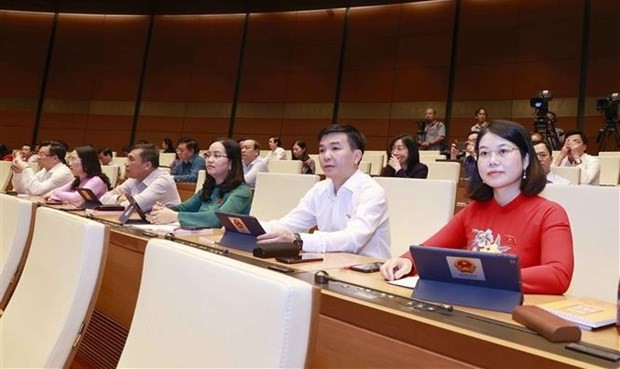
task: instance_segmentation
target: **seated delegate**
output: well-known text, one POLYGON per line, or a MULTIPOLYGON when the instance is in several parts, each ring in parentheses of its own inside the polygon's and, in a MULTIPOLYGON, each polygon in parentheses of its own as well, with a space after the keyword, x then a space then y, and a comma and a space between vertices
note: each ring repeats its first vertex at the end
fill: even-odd
POLYGON ((249 214, 252 198, 251 189, 245 184, 241 160, 241 151, 238 143, 230 139, 223 139, 212 143, 205 154, 207 175, 202 190, 195 194, 191 198, 180 204, 169 208, 162 204, 156 204, 150 215, 152 222, 156 224, 166 224, 179 221, 181 226, 202 227, 221 227, 221 223, 215 215, 215 211, 243 214, 249 214))
POLYGON ((413 178, 426 179, 428 175, 428 167, 424 164, 420 162, 420 154, 416 143, 412 136, 408 135, 400 135, 393 139, 389 146, 387 151, 388 163, 382 170, 380 175, 383 177, 392 177, 413 178))
MULTIPOLYGON (((530 137, 526 130, 516 123, 505 121, 495 121, 480 130, 476 148, 478 155, 478 170, 470 180, 468 192, 472 202, 452 218, 449 223, 423 244, 429 246, 452 248, 464 248, 482 251, 504 252, 518 255, 519 259, 524 293, 561 294, 570 286, 573 270, 573 245, 569 220, 565 210, 558 204, 538 196, 546 184, 545 174, 535 154, 530 137)), ((381 268, 382 275, 388 280, 398 279, 413 272, 412 255, 408 252, 399 258, 388 260, 381 268)))
POLYGON ((68 155, 68 161, 72 174, 76 177, 73 181, 47 194, 45 197, 54 200, 73 203, 80 204, 84 201, 80 194, 76 192, 76 188, 88 188, 99 198, 109 190, 111 190, 111 185, 109 179, 102 171, 97 153, 92 146, 80 146, 68 155))

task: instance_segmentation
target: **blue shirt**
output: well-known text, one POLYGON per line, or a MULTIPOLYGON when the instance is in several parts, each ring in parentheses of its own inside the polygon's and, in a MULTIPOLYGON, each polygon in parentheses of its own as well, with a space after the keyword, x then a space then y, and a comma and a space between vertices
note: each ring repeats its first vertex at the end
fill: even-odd
POLYGON ((199 170, 205 169, 205 161, 200 155, 196 154, 190 158, 189 162, 183 162, 177 159, 171 173, 172 174, 176 182, 197 182, 198 174, 199 170))

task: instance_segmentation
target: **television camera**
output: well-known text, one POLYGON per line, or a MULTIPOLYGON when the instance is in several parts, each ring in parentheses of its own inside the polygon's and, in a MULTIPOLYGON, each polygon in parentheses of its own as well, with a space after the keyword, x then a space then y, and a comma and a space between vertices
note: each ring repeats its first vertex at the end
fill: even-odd
POLYGON ((559 142, 556 131, 555 124, 548 116, 549 110, 549 101, 551 101, 553 97, 551 91, 547 90, 541 90, 537 96, 530 99, 530 106, 535 109, 535 114, 533 124, 536 132, 540 134, 546 142, 550 144, 553 149, 559 149, 559 142))

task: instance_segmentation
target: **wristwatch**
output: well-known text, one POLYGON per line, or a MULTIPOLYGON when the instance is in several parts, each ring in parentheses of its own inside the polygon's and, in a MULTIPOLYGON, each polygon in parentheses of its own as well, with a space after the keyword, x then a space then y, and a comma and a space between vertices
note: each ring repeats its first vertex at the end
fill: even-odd
POLYGON ((293 242, 294 246, 295 244, 299 249, 301 251, 303 247, 303 241, 301 238, 299 233, 293 233, 295 239, 293 242))

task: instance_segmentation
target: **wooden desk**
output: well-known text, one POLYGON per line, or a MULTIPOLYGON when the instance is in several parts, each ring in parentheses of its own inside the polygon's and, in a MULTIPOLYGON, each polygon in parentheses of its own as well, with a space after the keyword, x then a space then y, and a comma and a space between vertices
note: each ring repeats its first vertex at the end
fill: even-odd
MULTIPOLYGON (((474 309, 463 309, 448 315, 413 311, 400 296, 409 297, 410 290, 387 284, 378 273, 366 274, 351 271, 343 267, 372 260, 361 256, 335 253, 326 255, 325 262, 292 265, 298 271, 291 276, 313 282, 313 271, 326 269, 332 277, 365 287, 347 286, 339 282, 331 282, 322 289, 314 350, 309 354, 311 367, 491 367, 614 367, 614 363, 584 359, 564 349, 561 344, 552 344, 539 336, 485 320, 489 317, 514 324, 508 314, 497 313, 474 309)), ((142 231, 133 231, 125 227, 111 226, 110 241, 102 285, 91 322, 72 365, 75 368, 115 367, 122 351, 137 299, 147 238, 141 235, 142 231)), ((596 333, 584 332, 584 340, 616 349, 620 344, 614 327, 596 333)), ((251 263, 264 266, 275 261, 254 258, 241 251, 231 250, 229 256, 243 259, 251 263)), ((186 235, 179 237, 181 241, 202 241, 206 244, 218 236, 216 231, 213 235, 186 235)), ((526 302, 537 303, 547 299, 563 298, 556 296, 528 296, 526 302)))

